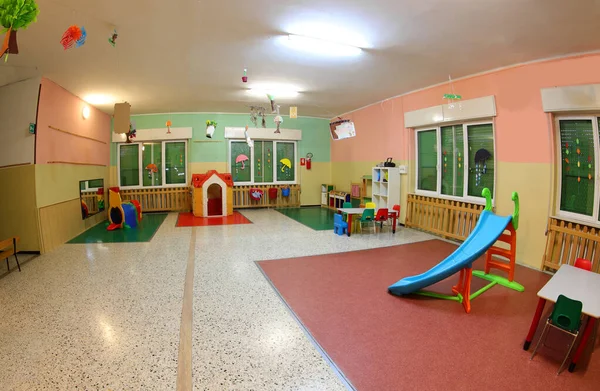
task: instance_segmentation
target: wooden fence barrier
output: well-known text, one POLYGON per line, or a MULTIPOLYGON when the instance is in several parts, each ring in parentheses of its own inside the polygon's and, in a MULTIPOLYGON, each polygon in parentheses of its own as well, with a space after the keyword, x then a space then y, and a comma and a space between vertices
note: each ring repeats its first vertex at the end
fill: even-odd
POLYGON ((574 265, 576 258, 584 258, 591 261, 594 272, 600 273, 600 229, 551 217, 549 220, 546 246, 543 258, 543 267, 550 270, 558 270, 562 264, 574 265))
POLYGON ((406 226, 419 229, 439 235, 443 237, 462 241, 471 233, 475 226, 484 207, 483 205, 418 195, 413 194, 409 194, 405 224, 406 226))
POLYGON ((286 207, 300 207, 300 185, 245 185, 241 186, 234 186, 233 191, 233 208, 244 208, 271 207, 275 208, 286 207), (258 189, 263 191, 263 195, 261 199, 257 201, 250 197, 250 189, 258 189), (273 188, 277 188, 277 198, 270 199, 268 190, 273 188), (290 187, 290 192, 289 196, 285 197, 282 194, 282 189, 290 187))
POLYGON ((121 190, 121 196, 123 201, 136 200, 140 203, 143 212, 168 211, 172 211, 176 212, 183 211, 191 211, 191 187, 177 187, 175 188, 159 188, 139 189, 121 190))

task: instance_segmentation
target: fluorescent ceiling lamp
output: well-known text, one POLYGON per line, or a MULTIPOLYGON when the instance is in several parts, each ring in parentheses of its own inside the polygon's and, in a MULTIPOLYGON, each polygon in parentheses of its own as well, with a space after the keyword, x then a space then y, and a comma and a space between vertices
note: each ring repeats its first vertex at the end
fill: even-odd
POLYGON ((277 86, 257 86, 248 90, 248 93, 253 96, 267 99, 266 98, 267 94, 272 95, 276 99, 294 98, 298 96, 299 92, 292 88, 288 88, 277 86))
POLYGON ((281 40, 285 45, 293 49, 319 55, 338 57, 346 57, 357 56, 362 53, 362 49, 359 47, 311 37, 291 34, 281 40))
POLYGON ((83 100, 92 105, 99 105, 112 104, 116 102, 115 98, 112 96, 104 94, 87 94, 83 99, 83 100))

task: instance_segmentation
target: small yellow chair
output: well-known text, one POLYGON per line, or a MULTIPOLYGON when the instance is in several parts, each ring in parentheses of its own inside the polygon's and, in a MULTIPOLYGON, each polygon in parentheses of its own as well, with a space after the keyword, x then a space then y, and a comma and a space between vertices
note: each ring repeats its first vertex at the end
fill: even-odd
POLYGON ((365 208, 368 209, 374 209, 376 208, 376 204, 372 202, 368 202, 365 204, 365 208))

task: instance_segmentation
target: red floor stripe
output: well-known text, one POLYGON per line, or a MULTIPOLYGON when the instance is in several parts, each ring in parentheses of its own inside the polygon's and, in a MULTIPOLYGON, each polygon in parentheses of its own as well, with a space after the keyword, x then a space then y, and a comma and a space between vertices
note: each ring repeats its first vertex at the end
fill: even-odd
MULTIPOLYGON (((564 353, 564 341, 558 333, 547 340, 558 352, 543 347, 533 361, 529 361, 530 352, 523 351, 522 346, 537 304, 537 292, 550 276, 521 266, 516 270, 516 280, 526 286, 526 292, 520 293, 497 285, 472 302, 472 312, 466 315, 461 305, 455 302, 417 297, 396 297, 387 293, 387 287, 402 277, 422 273, 452 252, 457 246, 437 240, 379 249, 318 256, 258 262, 262 269, 311 334, 358 390, 594 390, 600 383, 600 358, 588 354, 575 373, 564 372, 557 378, 555 374, 564 353)), ((448 294, 458 275, 430 288, 448 294)), ((473 278, 472 293, 488 282, 473 278)), ((482 269, 482 262, 478 261, 475 268, 482 269)))
POLYGON ((253 223, 241 214, 241 213, 234 211, 232 215, 225 217, 196 217, 191 213, 181 213, 179 214, 176 226, 179 227, 204 226, 232 225, 243 224, 251 224, 253 223))

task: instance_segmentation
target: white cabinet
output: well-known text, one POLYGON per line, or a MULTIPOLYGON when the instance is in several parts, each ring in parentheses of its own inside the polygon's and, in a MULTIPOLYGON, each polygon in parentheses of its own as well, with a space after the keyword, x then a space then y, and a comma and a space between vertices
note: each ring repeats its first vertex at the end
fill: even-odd
POLYGON ((387 208, 391 211, 394 205, 400 205, 400 169, 397 167, 374 167, 372 170, 372 202, 376 203, 376 208, 387 208))

